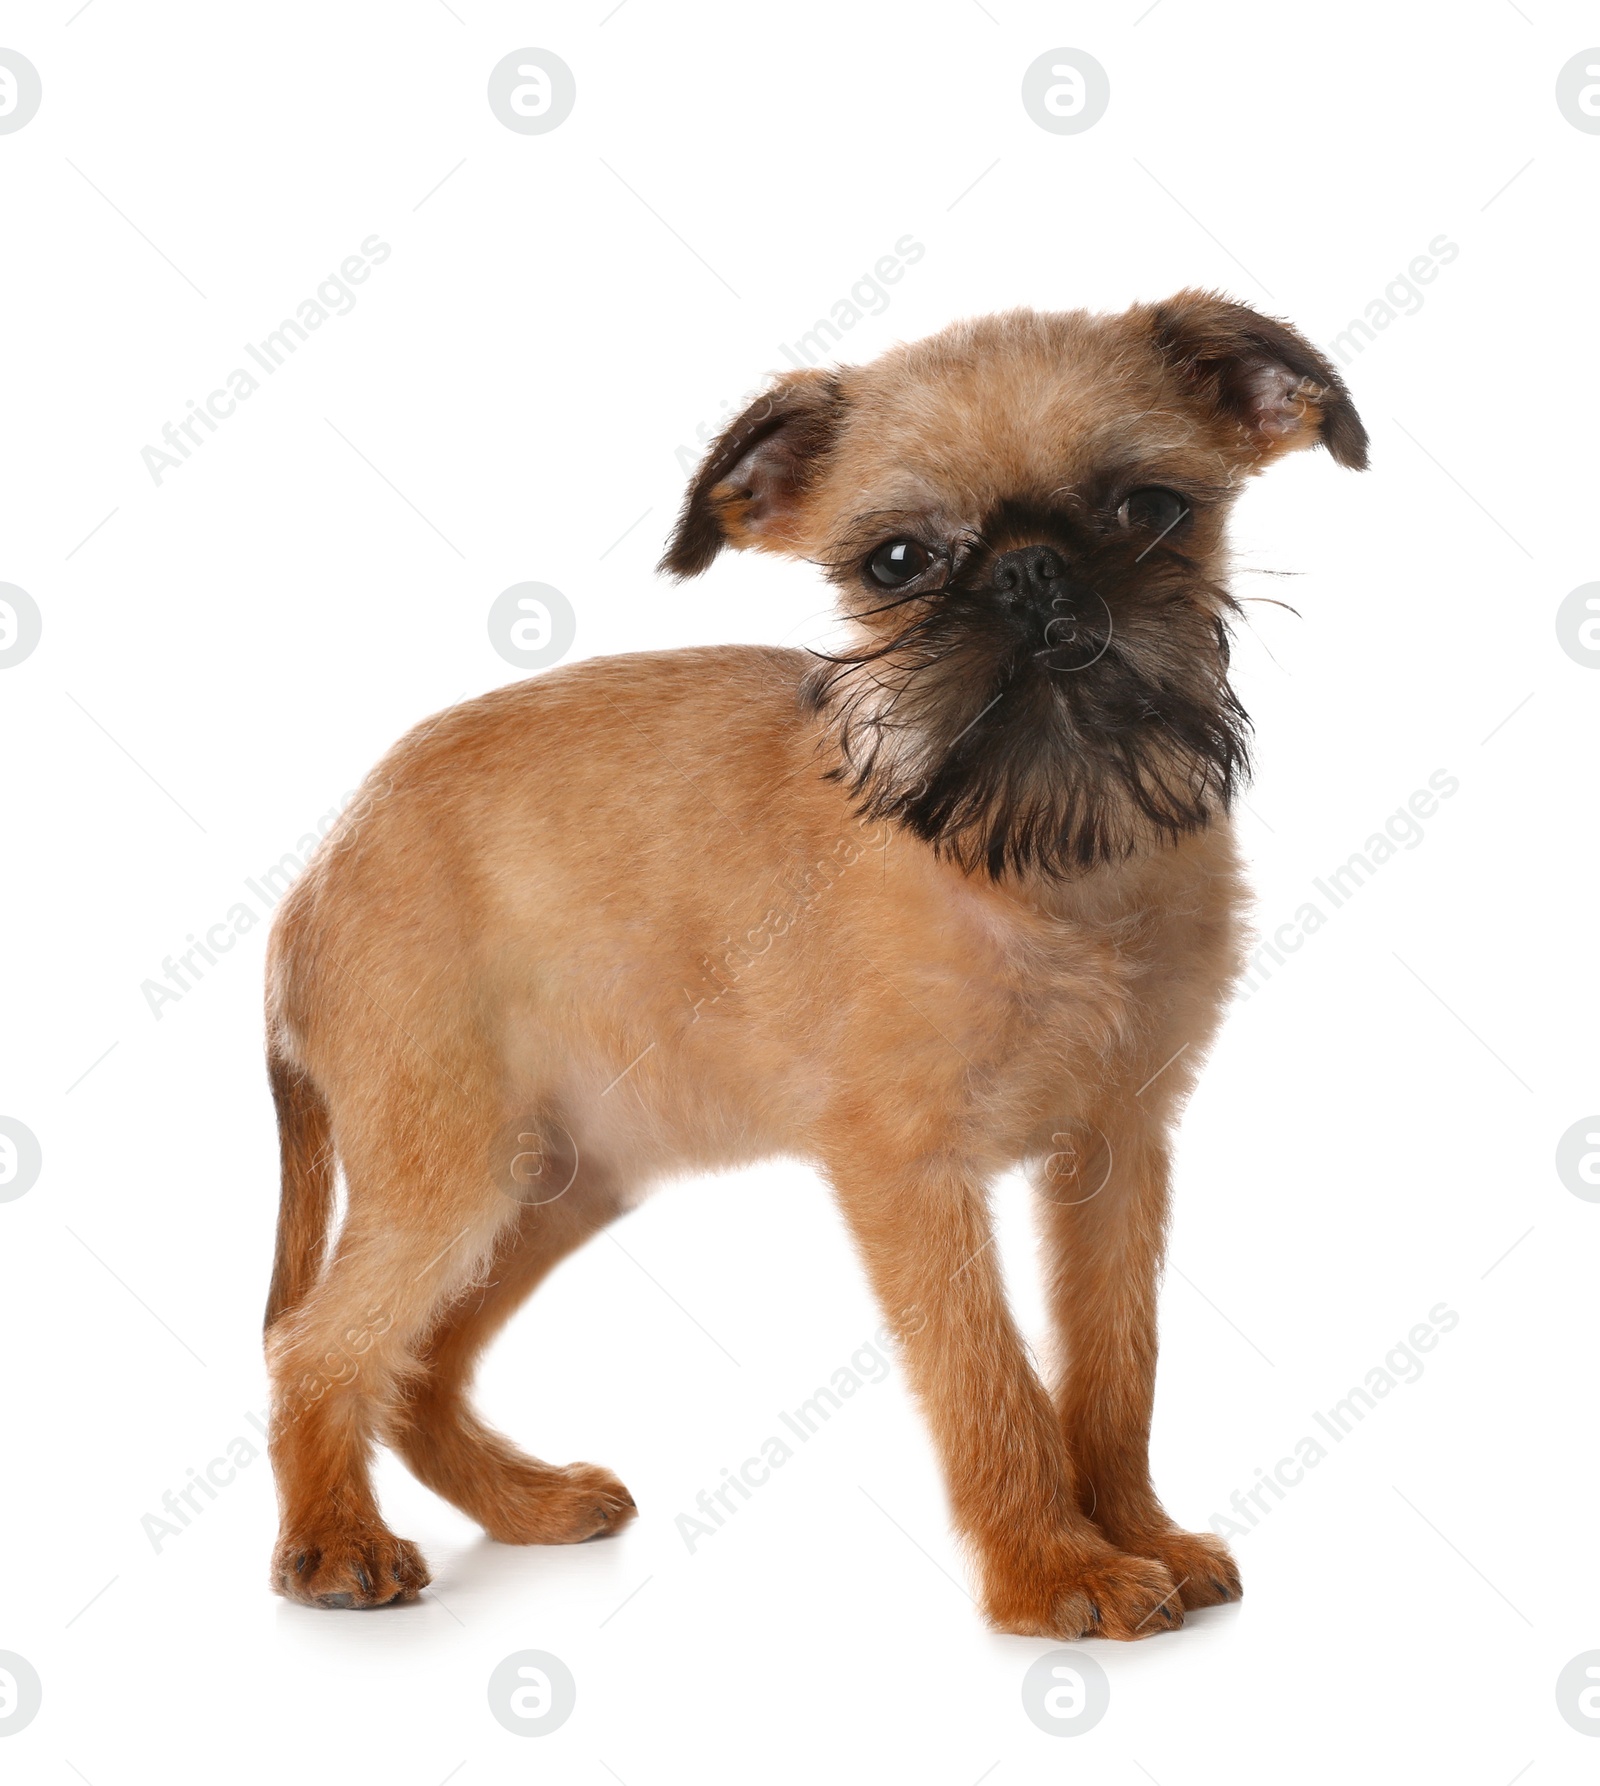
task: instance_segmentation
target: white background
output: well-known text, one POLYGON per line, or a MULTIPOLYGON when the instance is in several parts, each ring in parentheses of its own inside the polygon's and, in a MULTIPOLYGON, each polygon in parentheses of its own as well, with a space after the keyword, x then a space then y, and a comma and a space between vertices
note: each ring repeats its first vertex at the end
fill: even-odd
MULTIPOLYGON (((370 3, 247 8, 53 0, 0 14, 0 38, 39 67, 44 105, 0 150, 4 339, 1 575, 39 603, 43 643, 0 681, 6 823, 0 1109, 39 1136, 43 1174, 0 1214, 7 1460, 0 1643, 39 1670, 44 1710, 0 1752, 16 1781, 381 1778, 389 1782, 747 1780, 1098 1781, 1590 1780, 1600 1749, 1557 1715, 1557 1672, 1600 1640, 1593 1541, 1595 1270, 1600 1211, 1558 1180, 1555 1143, 1594 1108, 1591 759, 1600 679, 1557 647, 1556 605, 1592 576, 1594 171, 1600 145, 1557 111, 1556 72, 1600 36, 1590 9, 1538 0, 1376 8, 946 0, 924 5, 370 3), (261 1455, 158 1552, 140 1524, 265 1406, 258 1338, 277 1194, 274 1132, 259 1052, 262 924, 157 1020, 140 989, 341 799, 398 733, 442 704, 518 676, 489 649, 487 607, 513 581, 554 583, 578 612, 577 654, 803 636, 823 598, 809 568, 726 556, 702 582, 673 588, 651 570, 684 485, 677 456, 907 233, 927 252, 840 347, 852 359, 987 309, 1117 307, 1195 283, 1221 287, 1329 341, 1442 233, 1460 253, 1345 370, 1375 445, 1364 477, 1307 454, 1263 478, 1238 509, 1239 594, 1292 602, 1249 609, 1236 683, 1257 724, 1260 771, 1240 824, 1269 931, 1440 769, 1460 791, 1230 1018, 1183 1126, 1154 1443, 1157 1483, 1176 1518, 1204 1527, 1442 1301, 1460 1316, 1425 1363, 1237 1544, 1247 1598, 1144 1645, 1090 1645, 1112 1683, 1105 1720, 1067 1741, 1027 1721, 1018 1689, 1043 1644, 987 1634, 970 1604, 930 1450, 898 1375, 866 1388, 692 1556, 673 1523, 869 1337, 879 1320, 824 1189, 792 1166, 672 1188, 561 1268, 493 1350, 481 1386, 489 1415, 541 1456, 615 1467, 642 1509, 619 1541, 570 1549, 500 1549, 384 1459, 385 1509, 432 1561, 436 1584, 414 1608, 359 1616, 289 1608, 265 1587, 275 1508, 261 1455), (394 252, 336 317, 158 487, 139 455, 372 233, 394 252), (578 1678, 577 1711, 559 1732, 523 1741, 488 1715, 489 1671, 526 1647, 560 1655, 578 1678), (487 71, 520 46, 553 49, 576 73, 576 109, 549 135, 514 135, 487 108, 487 71), (1022 71, 1059 46, 1087 49, 1110 73, 1109 111, 1084 135, 1047 134, 1022 109, 1022 71)), ((1018 1311, 1039 1332, 1025 1194, 999 1191, 1018 1311)))

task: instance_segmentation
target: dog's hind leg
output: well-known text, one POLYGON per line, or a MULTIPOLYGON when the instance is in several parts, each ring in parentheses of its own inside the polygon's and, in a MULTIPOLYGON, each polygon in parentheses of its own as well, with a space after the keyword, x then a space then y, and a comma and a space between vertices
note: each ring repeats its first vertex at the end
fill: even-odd
POLYGON ((419 1351, 419 1370, 408 1380, 391 1441, 419 1479, 482 1526, 497 1541, 517 1544, 578 1542, 615 1531, 633 1515, 635 1502, 611 1471, 587 1463, 558 1467, 524 1454, 478 1417, 468 1397, 473 1370, 479 1353, 556 1264, 619 1214, 620 1205, 598 1174, 581 1166, 569 1191, 552 1201, 524 1204, 501 1234, 486 1279, 447 1309, 419 1351))
POLYGON ((487 1066, 464 1047, 451 1050, 447 1069, 434 1058, 386 1061, 383 1078, 329 1099, 333 1134, 346 1175, 349 1211, 331 1256, 319 1272, 299 1271, 266 1340, 274 1391, 270 1446, 280 1497, 280 1533, 270 1583, 290 1599, 321 1606, 361 1607, 414 1598, 429 1578, 419 1552, 386 1530, 369 1478, 371 1446, 390 1426, 418 1345, 491 1259, 500 1232, 516 1220, 516 1207, 494 1184, 491 1167, 497 1106, 487 1066))

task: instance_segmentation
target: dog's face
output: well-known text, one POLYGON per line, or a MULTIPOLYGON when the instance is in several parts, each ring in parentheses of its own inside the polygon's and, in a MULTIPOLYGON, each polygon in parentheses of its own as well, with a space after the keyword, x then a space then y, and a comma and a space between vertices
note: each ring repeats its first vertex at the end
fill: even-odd
POLYGON ((1364 466, 1367 438, 1337 372, 1291 328, 1207 293, 1189 293, 1112 317, 1018 311, 957 326, 860 367, 787 373, 714 444, 690 488, 664 567, 683 577, 704 570, 724 544, 777 551, 819 562, 838 589, 852 637, 840 654, 820 657, 806 694, 834 727, 844 776, 866 812, 895 819, 967 868, 1064 874, 1116 861, 1205 825, 1246 775, 1248 721, 1227 683, 1230 597, 1224 585, 1225 520, 1241 482, 1284 452, 1323 443, 1342 465, 1364 466))

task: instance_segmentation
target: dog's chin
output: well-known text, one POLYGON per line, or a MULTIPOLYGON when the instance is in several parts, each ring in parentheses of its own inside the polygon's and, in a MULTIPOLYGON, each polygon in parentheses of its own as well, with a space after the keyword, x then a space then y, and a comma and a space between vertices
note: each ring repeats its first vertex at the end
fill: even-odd
POLYGON ((1248 718, 1227 685, 1227 641, 1224 623, 1196 605, 1171 600, 1139 620, 1051 622, 1048 640, 977 593, 978 599, 946 597, 939 625, 924 628, 914 644, 827 660, 808 679, 807 696, 829 724, 840 755, 832 770, 866 816, 897 822, 968 872, 1068 878, 1168 847, 1224 814, 1248 775, 1248 718))

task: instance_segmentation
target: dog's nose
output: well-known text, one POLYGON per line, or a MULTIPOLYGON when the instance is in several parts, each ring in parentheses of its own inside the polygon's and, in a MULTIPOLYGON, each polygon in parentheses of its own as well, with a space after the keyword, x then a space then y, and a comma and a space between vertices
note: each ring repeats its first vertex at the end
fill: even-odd
POLYGON ((1047 607, 1068 591, 1068 568, 1057 551, 1049 545, 1036 544, 1008 551, 999 557, 992 573, 995 587, 1019 600, 1047 607))

